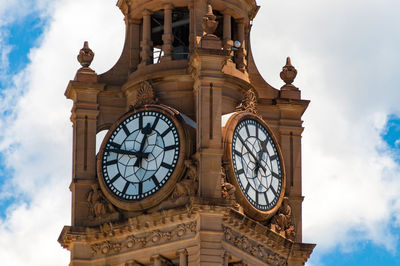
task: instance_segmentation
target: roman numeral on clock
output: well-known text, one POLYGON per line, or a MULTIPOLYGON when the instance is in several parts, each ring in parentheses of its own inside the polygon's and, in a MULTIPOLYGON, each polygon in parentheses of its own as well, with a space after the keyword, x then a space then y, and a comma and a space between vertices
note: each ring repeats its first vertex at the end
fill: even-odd
POLYGON ((164 147, 164 151, 166 151, 171 150, 176 148, 176 145, 169 145, 171 146, 164 147))
POLYGON ((166 129, 161 135, 162 139, 163 138, 172 130, 171 126, 170 128, 166 129))
POLYGON ((153 175, 151 178, 154 184, 158 187, 159 186, 159 182, 155 176, 153 175))
POLYGON ((128 129, 125 124, 122 124, 122 128, 124 131, 127 137, 128 135, 129 137, 130 133, 128 129))
POLYGON ((115 164, 119 161, 117 160, 110 160, 112 161, 108 161, 104 164, 107 166, 115 164))
POLYGON ((115 175, 110 181, 112 183, 114 183, 120 176, 121 178, 121 174, 119 173, 115 175))
POLYGON ((161 166, 168 169, 172 169, 172 165, 170 165, 164 162, 163 163, 162 161, 161 166))
POLYGON ((158 123, 159 119, 159 117, 157 116, 151 128, 153 131, 155 129, 158 123))

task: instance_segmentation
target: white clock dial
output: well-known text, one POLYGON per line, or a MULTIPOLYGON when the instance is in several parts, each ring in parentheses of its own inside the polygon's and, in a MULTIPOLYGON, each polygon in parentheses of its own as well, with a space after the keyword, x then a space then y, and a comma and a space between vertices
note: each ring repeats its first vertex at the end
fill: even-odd
POLYGON ((157 191, 166 183, 176 167, 179 155, 180 147, 180 141, 176 126, 173 121, 161 112, 153 111, 141 111, 133 114, 125 119, 114 129, 105 145, 101 160, 101 167, 105 184, 112 193, 119 198, 129 201, 137 201, 145 198, 153 194, 157 191))
POLYGON ((275 207, 281 195, 283 181, 281 163, 277 148, 271 136, 266 128, 259 122, 253 119, 244 119, 239 122, 234 131, 232 142, 232 157, 235 175, 239 184, 240 188, 249 202, 257 209, 263 211, 268 211, 275 207))

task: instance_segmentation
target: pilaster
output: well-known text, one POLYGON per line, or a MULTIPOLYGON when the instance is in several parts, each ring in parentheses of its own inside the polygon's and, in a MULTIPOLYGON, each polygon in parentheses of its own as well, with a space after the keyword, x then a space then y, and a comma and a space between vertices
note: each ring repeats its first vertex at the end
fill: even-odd
POLYGON ((82 223, 89 215, 89 210, 87 206, 87 194, 90 190, 92 185, 96 180, 96 144, 97 122, 97 118, 99 114, 97 98, 99 93, 103 90, 104 85, 96 83, 86 83, 78 81, 71 81, 67 87, 66 96, 74 101, 74 104, 71 113, 71 120, 73 124, 73 165, 72 182, 70 188, 72 192, 72 225, 77 225, 82 223))

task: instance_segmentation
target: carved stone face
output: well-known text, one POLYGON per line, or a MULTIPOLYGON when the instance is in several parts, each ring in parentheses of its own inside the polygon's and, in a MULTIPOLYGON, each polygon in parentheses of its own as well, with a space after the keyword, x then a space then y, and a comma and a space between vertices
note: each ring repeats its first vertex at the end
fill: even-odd
POLYGON ((262 211, 266 211, 270 210, 276 206, 280 197, 282 189, 282 178, 281 161, 275 143, 265 127, 258 121, 251 119, 244 119, 238 123, 233 133, 232 146, 232 157, 235 174, 240 188, 249 202, 256 208, 262 211))

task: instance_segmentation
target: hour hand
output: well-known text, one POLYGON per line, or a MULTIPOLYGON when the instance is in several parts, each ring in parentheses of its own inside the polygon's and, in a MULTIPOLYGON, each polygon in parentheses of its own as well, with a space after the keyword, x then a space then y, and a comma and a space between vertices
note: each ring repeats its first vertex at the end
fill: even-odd
POLYGON ((139 151, 132 151, 117 149, 108 149, 105 151, 111 152, 118 153, 118 154, 131 155, 135 156, 139 158, 147 158, 149 154, 150 153, 146 153, 139 151))

